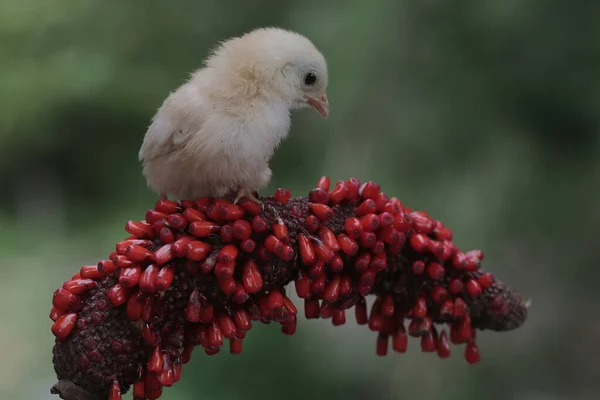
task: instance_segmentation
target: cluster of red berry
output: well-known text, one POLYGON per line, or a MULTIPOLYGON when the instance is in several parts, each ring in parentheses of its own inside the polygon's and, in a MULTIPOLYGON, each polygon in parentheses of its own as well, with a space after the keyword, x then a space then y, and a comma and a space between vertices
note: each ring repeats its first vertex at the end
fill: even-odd
POLYGON ((462 252, 452 243, 452 231, 423 212, 410 210, 371 181, 362 184, 354 178, 331 185, 330 180, 324 176, 306 198, 292 198, 288 189, 280 189, 259 204, 245 198, 235 205, 227 200, 207 198, 177 202, 160 199, 141 221, 128 221, 126 231, 132 235, 119 243, 108 259, 84 267, 54 293, 51 315, 56 343, 54 350, 54 365, 60 382, 52 391, 61 394, 61 382, 68 382, 87 393, 105 395, 111 400, 117 400, 132 386, 135 399, 154 399, 180 379, 182 365, 189 362, 193 349, 199 344, 207 355, 217 354, 228 339, 230 353, 241 353, 242 342, 254 322, 279 323, 284 334, 291 335, 296 331, 299 312, 285 290, 294 281, 297 296, 303 299, 305 318, 331 319, 333 325, 345 324, 347 311, 354 308, 357 323, 377 332, 376 354, 387 355, 390 338, 395 352, 406 352, 409 335, 420 338, 422 352, 436 352, 442 359, 450 356, 451 344, 465 344, 464 358, 471 364, 481 359, 475 341, 475 329, 510 330, 522 325, 526 317, 526 306, 520 296, 479 268, 484 254, 478 250, 462 252), (364 297, 376 296, 369 314, 364 297))

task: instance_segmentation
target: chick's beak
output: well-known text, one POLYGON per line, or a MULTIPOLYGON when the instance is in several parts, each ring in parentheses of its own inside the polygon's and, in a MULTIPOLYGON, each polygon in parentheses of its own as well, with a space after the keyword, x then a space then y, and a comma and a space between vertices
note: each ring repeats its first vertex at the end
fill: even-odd
POLYGON ((318 112, 326 119, 328 118, 330 110, 329 103, 327 98, 327 94, 325 91, 319 98, 305 94, 304 98, 307 104, 318 112))

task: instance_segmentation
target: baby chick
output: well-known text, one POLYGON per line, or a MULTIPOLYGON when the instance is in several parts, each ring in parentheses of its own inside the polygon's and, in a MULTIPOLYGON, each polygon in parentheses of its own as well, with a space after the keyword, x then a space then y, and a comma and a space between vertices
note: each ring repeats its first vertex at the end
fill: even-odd
POLYGON ((253 194, 268 185, 272 175, 269 162, 279 144, 289 133, 291 121, 290 110, 311 107, 327 118, 329 114, 329 105, 326 92, 328 77, 326 61, 309 39, 297 33, 277 28, 261 28, 224 42, 206 59, 204 67, 193 72, 189 80, 169 95, 155 115, 145 135, 139 156, 148 185, 165 198, 170 195, 182 200, 203 197, 229 197, 236 201, 245 196, 260 203, 253 194))

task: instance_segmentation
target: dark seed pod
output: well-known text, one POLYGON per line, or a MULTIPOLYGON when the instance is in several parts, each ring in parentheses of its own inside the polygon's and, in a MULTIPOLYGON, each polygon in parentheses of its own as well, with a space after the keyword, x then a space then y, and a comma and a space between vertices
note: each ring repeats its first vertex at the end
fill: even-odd
POLYGON ((390 346, 396 354, 406 352, 409 335, 421 338, 421 350, 449 358, 452 346, 465 345, 463 353, 468 364, 478 362, 481 356, 475 341, 476 329, 507 331, 521 327, 527 316, 527 306, 523 299, 490 273, 480 270, 484 254, 478 250, 460 252, 452 242, 452 231, 426 213, 410 210, 380 190, 380 186, 370 181, 361 185, 357 178, 337 182, 332 189, 330 179, 324 176, 307 197, 293 198, 287 189, 278 189, 274 196, 261 198, 264 208, 247 199, 235 204, 222 199, 200 199, 176 202, 161 199, 146 215, 146 221, 127 221, 126 229, 132 236, 117 244, 115 253, 97 266, 87 266, 55 292, 51 314, 56 341, 53 360, 59 382, 51 391, 65 398, 76 392, 81 398, 118 400, 132 388, 136 398, 158 399, 163 389, 179 381, 183 364, 189 363, 193 348, 200 345, 206 355, 215 355, 228 342, 230 354, 241 354, 243 340, 255 321, 280 324, 283 335, 295 334, 298 309, 286 295, 286 287, 293 281, 298 296, 304 299, 305 318, 330 319, 334 327, 346 323, 346 310, 354 309, 357 323, 375 332, 375 354, 388 355, 390 346), (369 314, 364 296, 376 296, 369 314))

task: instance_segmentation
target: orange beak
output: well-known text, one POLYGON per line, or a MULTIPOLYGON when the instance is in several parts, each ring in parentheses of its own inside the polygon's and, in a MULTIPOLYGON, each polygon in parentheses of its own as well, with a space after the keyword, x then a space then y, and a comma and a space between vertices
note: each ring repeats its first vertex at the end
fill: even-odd
POLYGON ((330 108, 327 97, 327 93, 325 91, 319 98, 308 95, 304 96, 307 104, 318 112, 326 119, 329 117, 330 108))

